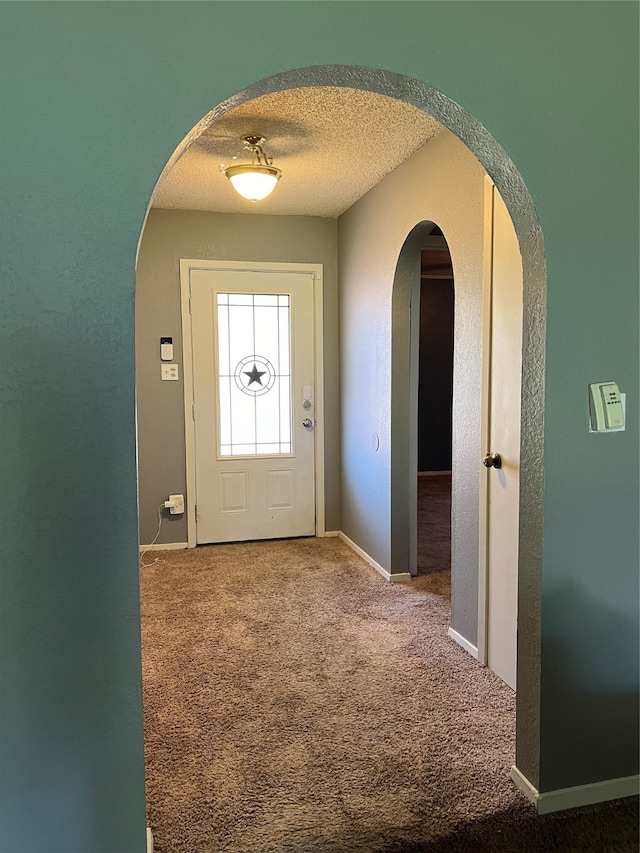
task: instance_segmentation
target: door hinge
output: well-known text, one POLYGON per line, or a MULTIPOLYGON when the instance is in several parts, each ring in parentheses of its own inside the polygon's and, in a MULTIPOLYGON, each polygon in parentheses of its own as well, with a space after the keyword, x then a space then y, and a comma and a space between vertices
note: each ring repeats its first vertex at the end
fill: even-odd
POLYGON ((195 406, 192 402, 192 418, 195 422, 195 406))
POLYGON ((198 508, 196 504, 194 509, 195 511, 195 518, 196 524, 198 521, 198 508))

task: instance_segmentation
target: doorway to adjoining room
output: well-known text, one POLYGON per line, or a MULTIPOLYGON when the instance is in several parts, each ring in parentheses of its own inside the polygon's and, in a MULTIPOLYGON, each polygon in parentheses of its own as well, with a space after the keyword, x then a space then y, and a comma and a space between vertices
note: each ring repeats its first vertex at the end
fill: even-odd
POLYGON ((435 225, 426 240, 420 257, 420 319, 419 342, 417 522, 417 575, 451 569, 451 496, 454 327, 454 283, 452 262, 447 242, 441 230, 435 225))

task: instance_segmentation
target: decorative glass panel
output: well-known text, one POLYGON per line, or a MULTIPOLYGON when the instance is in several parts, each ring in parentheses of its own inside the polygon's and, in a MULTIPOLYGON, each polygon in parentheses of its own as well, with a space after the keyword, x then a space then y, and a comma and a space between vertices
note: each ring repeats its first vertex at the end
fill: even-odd
POLYGON ((290 301, 289 295, 262 294, 217 293, 219 456, 273 455, 292 454, 291 420, 290 301))

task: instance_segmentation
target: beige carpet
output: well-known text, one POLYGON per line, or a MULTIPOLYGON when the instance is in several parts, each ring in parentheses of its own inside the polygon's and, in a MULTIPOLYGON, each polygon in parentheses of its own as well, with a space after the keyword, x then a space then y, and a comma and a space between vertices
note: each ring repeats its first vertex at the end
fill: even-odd
POLYGON ((148 815, 157 853, 324 853, 346 851, 393 853, 577 851, 624 853, 637 850, 637 803, 632 800, 538 819, 508 778, 514 755, 514 698, 511 691, 446 636, 449 613, 448 571, 432 572, 404 585, 389 585, 340 541, 308 539, 209 547, 158 554, 166 562, 142 570, 143 650, 148 815))
POLYGON ((419 575, 437 570, 450 569, 451 563, 451 473, 417 477, 417 532, 418 554, 417 568, 419 575))

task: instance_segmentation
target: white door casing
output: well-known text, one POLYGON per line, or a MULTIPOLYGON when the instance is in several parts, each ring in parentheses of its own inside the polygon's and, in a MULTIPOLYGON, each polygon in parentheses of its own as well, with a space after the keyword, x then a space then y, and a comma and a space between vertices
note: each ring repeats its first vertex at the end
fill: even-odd
POLYGON ((483 291, 483 421, 479 465, 486 453, 499 454, 502 467, 480 468, 480 545, 478 650, 480 659, 515 691, 516 687, 517 655, 517 600, 518 578, 520 434, 523 297, 522 262, 517 237, 507 209, 492 181, 485 178, 485 269, 483 291))
MULTIPOLYGON (((322 435, 322 267, 318 265, 228 262, 182 260, 181 266, 187 467, 188 544, 313 535, 324 535, 324 505, 322 435), (286 411, 288 395, 278 391, 288 383, 287 377, 276 378, 278 358, 264 358, 265 345, 260 343, 259 317, 275 316, 291 317, 291 412, 286 411), (273 441, 273 434, 266 437, 259 405, 277 406, 280 398, 282 436, 289 445, 230 446, 226 441, 273 441), (232 409, 241 413, 240 433, 251 432, 255 420, 254 436, 229 438, 230 414, 225 412, 227 396, 233 399, 232 409), (226 319, 218 342, 217 314, 222 318, 243 317, 225 338, 226 319), (254 328, 251 345, 238 343, 248 321, 254 328), (280 307, 266 307, 257 303, 274 303, 280 293, 280 307), (312 403, 303 400, 303 387, 307 396, 312 388, 312 403), (313 425, 304 427, 304 419, 310 419, 313 425), (285 434, 291 422, 292 435, 285 434), (217 394, 225 388, 222 400, 217 394)), ((289 346, 282 326, 277 333, 284 353, 289 346)))

